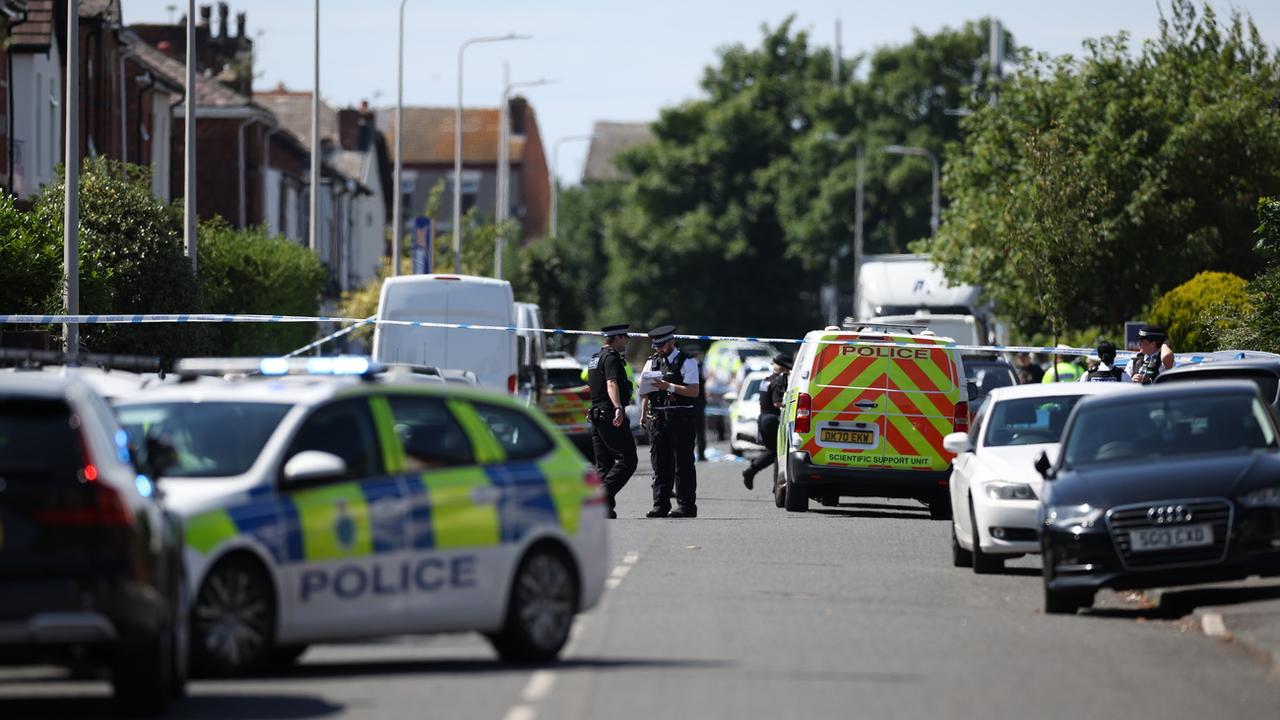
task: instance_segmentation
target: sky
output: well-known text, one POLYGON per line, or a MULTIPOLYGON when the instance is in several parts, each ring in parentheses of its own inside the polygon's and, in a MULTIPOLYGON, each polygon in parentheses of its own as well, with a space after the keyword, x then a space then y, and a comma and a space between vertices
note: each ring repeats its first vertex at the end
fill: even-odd
MULTIPOLYGON (((1054 54, 1079 54, 1083 40, 1126 31, 1137 41, 1155 36, 1162 2, 1155 0, 985 0, 908 0, 880 1, 794 0, 790 5, 773 0, 537 0, 469 0, 451 3, 405 0, 404 104, 453 107, 457 101, 457 49, 466 39, 515 33, 530 35, 528 40, 471 45, 465 52, 463 98, 465 106, 497 106, 503 87, 504 62, 509 63, 511 82, 554 79, 556 83, 523 91, 536 111, 548 157, 564 184, 578 183, 588 143, 569 140, 555 153, 558 139, 590 133, 595 121, 652 121, 662 108, 699 96, 703 68, 716 62, 718 49, 736 44, 758 47, 763 23, 773 27, 794 13, 797 27, 809 31, 815 44, 831 45, 839 19, 845 57, 911 41, 914 30, 930 33, 990 15, 1001 20, 1019 45, 1054 54)), ((321 95, 334 107, 354 106, 367 99, 374 107, 395 105, 398 0, 324 0, 320 1, 321 95)), ((306 0, 229 0, 233 34, 235 13, 247 12, 247 31, 256 41, 255 88, 270 89, 281 83, 293 90, 308 90, 313 84, 313 3, 306 0)), ((1280 44, 1280 3, 1275 0, 1211 2, 1223 17, 1234 7, 1250 14, 1267 44, 1280 44)), ((165 22, 183 15, 187 4, 178 0, 121 0, 125 23, 165 22)))

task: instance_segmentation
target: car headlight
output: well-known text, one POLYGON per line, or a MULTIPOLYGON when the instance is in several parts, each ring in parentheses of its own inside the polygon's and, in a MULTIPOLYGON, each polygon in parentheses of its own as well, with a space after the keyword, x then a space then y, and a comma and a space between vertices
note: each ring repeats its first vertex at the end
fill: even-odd
POLYGON ((985 490, 988 497, 995 500, 1036 500, 1037 496, 1029 484, 1021 483, 1016 483, 1001 481, 993 481, 985 483, 985 490))
POLYGON ((1045 516, 1045 525, 1066 528, 1078 527, 1091 528, 1104 513, 1104 508, 1095 508, 1086 503, 1077 505, 1058 505, 1046 507, 1045 516))
POLYGON ((1246 508, 1254 509, 1263 508, 1280 508, 1280 486, 1265 488, 1248 493, 1237 498, 1240 505, 1246 508))

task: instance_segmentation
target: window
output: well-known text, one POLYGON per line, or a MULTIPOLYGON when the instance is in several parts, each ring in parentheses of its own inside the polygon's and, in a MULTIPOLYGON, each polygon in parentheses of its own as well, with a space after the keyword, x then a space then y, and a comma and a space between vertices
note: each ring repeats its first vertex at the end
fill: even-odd
POLYGON ((300 452, 312 450, 335 454, 346 462, 348 470, 346 479, 359 479, 382 474, 382 465, 367 400, 363 399, 351 399, 337 402, 318 409, 304 423, 291 445, 285 458, 290 458, 300 452))
POLYGON ((474 463, 470 441, 440 398, 392 395, 388 397, 396 434, 400 439, 405 452, 406 470, 412 471, 474 463))
POLYGON ((9 398, 0 403, 0 467, 10 483, 16 487, 19 481, 62 483, 75 482, 81 460, 78 439, 74 429, 71 409, 61 400, 9 398))
POLYGON ((985 445, 989 447, 1059 442, 1067 419, 1072 409, 1082 396, 1062 396, 1055 397, 1025 398, 1006 400, 995 405, 988 414, 989 419, 985 445))
POLYGON ((551 451, 553 447, 553 442, 531 417, 516 409, 481 403, 474 403, 475 409, 506 453, 508 460, 530 460, 539 458, 551 451))
POLYGON ((556 368, 547 371, 547 380, 549 389, 558 390, 580 387, 587 384, 582 378, 582 371, 574 368, 556 368))
POLYGON ((44 119, 45 115, 44 111, 45 103, 41 101, 41 96, 44 85, 43 75, 36 72, 35 89, 35 100, 34 105, 36 109, 35 126, 35 146, 36 152, 33 178, 38 176, 44 164, 44 119))
POLYGON ((128 435, 131 445, 141 449, 146 447, 146 437, 151 436, 165 438, 174 448, 178 462, 165 472, 165 476, 216 478, 243 474, 253 465, 265 445, 291 407, 283 403, 196 402, 125 405, 117 407, 118 421, 128 435))

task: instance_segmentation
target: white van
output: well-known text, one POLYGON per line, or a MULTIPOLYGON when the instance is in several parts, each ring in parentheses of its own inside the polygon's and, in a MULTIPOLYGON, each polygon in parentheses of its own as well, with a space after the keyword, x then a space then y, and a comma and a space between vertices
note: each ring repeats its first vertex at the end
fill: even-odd
POLYGON ((379 301, 373 345, 373 359, 378 362, 426 365, 446 370, 473 371, 479 386, 515 394, 518 376, 517 336, 513 331, 431 328, 383 324, 383 320, 479 325, 513 328, 517 325, 511 285, 506 281, 483 277, 429 274, 394 277, 384 281, 379 301))
POLYGON ((537 405, 541 403, 546 387, 546 371, 543 366, 543 362, 546 357, 544 328, 541 316, 540 306, 534 303, 515 302, 517 334, 519 339, 518 395, 531 405, 537 405))

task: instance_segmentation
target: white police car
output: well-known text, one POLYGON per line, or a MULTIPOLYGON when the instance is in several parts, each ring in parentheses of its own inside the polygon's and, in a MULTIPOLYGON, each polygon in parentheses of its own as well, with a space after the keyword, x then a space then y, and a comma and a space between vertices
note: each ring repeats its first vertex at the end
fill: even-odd
MULTIPOLYGON (((602 593, 607 570, 605 517, 600 483, 579 452, 540 415, 503 396, 469 388, 380 381, 357 377, 281 376, 212 383, 179 383, 128 399, 116 407, 122 425, 139 444, 147 435, 166 439, 177 456, 161 484, 169 505, 187 519, 187 563, 193 596, 191 650, 195 668, 211 674, 234 674, 296 659, 309 643, 407 633, 476 630, 486 634, 501 657, 514 662, 554 659, 566 642, 574 614, 595 605, 602 593)), ((311 359, 312 369, 360 372, 366 360, 311 359)), ((260 364, 267 373, 287 373, 291 364, 277 358, 260 364)))

